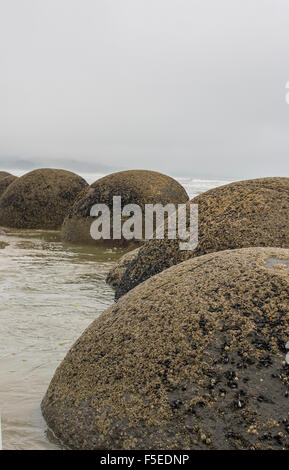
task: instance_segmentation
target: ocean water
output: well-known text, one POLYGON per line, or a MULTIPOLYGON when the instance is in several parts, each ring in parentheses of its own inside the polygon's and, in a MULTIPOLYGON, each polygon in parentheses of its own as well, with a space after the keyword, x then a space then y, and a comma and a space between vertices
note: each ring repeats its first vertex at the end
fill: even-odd
MULTIPOLYGON (((104 281, 109 270, 122 254, 121 250, 66 245, 61 241, 59 232, 49 231, 15 231, 4 233, 0 231, 0 411, 2 419, 2 436, 4 449, 56 449, 62 447, 47 428, 40 411, 40 402, 57 367, 70 347, 88 325, 107 307, 114 301, 114 292, 104 281)), ((213 187, 228 183, 224 180, 206 180, 187 178, 178 178, 191 197, 213 187)), ((103 175, 84 175, 89 183, 103 175)))

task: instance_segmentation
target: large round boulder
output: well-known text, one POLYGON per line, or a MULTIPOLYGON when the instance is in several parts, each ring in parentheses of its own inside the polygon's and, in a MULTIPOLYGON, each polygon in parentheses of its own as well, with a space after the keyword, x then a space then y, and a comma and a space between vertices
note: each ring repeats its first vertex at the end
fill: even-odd
POLYGON ((42 403, 42 411, 49 427, 69 448, 84 449, 276 449, 289 448, 289 367, 286 361, 286 344, 289 339, 289 250, 270 248, 251 248, 215 253, 192 259, 166 270, 136 287, 98 317, 78 339, 56 371, 42 403))
POLYGON ((111 287, 115 289, 117 288, 124 273, 134 258, 135 259, 138 255, 138 254, 140 247, 139 247, 124 254, 113 267, 112 267, 107 276, 106 281, 111 287))
POLYGON ((19 178, 13 175, 8 175, 8 176, 1 178, 1 175, 0 178, 0 198, 2 195, 6 190, 11 183, 18 179, 19 178))
MULTIPOLYGON (((63 223, 62 232, 64 240, 71 242, 91 243, 95 244, 96 240, 91 237, 90 230, 94 218, 90 216, 91 209, 94 204, 105 204, 109 209, 112 216, 113 204, 113 196, 120 196, 122 209, 126 204, 137 204, 144 211, 145 204, 154 204, 159 203, 165 205, 168 203, 179 204, 188 202, 188 196, 184 188, 176 181, 172 178, 166 175, 157 172, 145 170, 129 170, 115 173, 106 176, 98 180, 89 187, 76 201, 63 223)), ((119 240, 99 240, 100 243, 116 246, 121 246, 129 244, 123 237, 119 240)), ((110 224, 112 228, 112 218, 110 224)))
POLYGON ((170 240, 166 238, 162 240, 148 240, 140 249, 137 257, 131 261, 119 282, 116 293, 117 298, 145 280, 171 266, 190 258, 213 252, 230 249, 254 246, 271 246, 289 248, 289 178, 264 178, 237 182, 213 189, 199 195, 190 202, 198 205, 198 221, 199 225, 198 234, 199 239, 197 248, 192 251, 183 251, 179 249, 179 240, 170 240))
POLYGON ((12 175, 8 172, 4 171, 0 171, 0 179, 7 177, 7 176, 11 176, 12 175))
POLYGON ((85 180, 79 176, 71 172, 57 169, 38 169, 24 175, 11 183, 0 199, 0 225, 8 227, 23 229, 56 229, 60 228, 67 212, 70 207, 74 202, 79 192, 88 186, 85 180))

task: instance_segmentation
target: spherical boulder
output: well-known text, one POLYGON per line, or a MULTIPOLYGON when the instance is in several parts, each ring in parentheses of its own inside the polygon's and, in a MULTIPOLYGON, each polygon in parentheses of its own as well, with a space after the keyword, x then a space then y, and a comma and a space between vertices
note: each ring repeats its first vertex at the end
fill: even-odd
POLYGON ((213 252, 230 249, 254 246, 272 246, 289 248, 289 178, 263 178, 237 182, 213 189, 199 195, 190 202, 198 205, 198 221, 199 225, 198 232, 198 247, 192 251, 183 251, 179 249, 179 240, 158 240, 154 239, 146 241, 139 251, 138 256, 131 261, 119 282, 116 293, 116 299, 145 280, 171 266, 190 258, 213 252))
POLYGON ((19 178, 13 175, 8 175, 8 176, 1 178, 1 175, 0 178, 0 198, 2 195, 6 190, 11 183, 18 179, 19 178))
POLYGON ((109 285, 115 289, 118 287, 121 278, 132 260, 136 258, 138 254, 140 248, 139 247, 124 254, 109 272, 107 276, 106 281, 109 285))
POLYGON ((68 171, 56 169, 38 169, 24 175, 10 184, 0 199, 0 225, 8 227, 23 229, 57 229, 61 227, 65 215, 79 193, 88 185, 84 179, 77 175, 68 171))
MULTIPOLYGON (((145 204, 152 204, 159 203, 165 205, 168 203, 179 204, 188 202, 188 196, 184 188, 176 181, 172 178, 157 172, 144 170, 130 170, 114 173, 106 176, 93 183, 81 197, 77 199, 74 205, 65 219, 63 224, 62 231, 63 239, 69 242, 82 242, 95 244, 96 240, 91 237, 90 230, 94 218, 90 216, 91 207, 95 204, 106 204, 112 214, 114 196, 121 196, 121 206, 129 204, 137 204, 143 211, 145 204)), ((127 245, 136 241, 129 242, 122 237, 120 240, 113 239, 107 240, 98 240, 98 242, 107 245, 120 246, 127 245)))
POLYGON ((8 172, 4 171, 0 171, 0 179, 7 177, 7 176, 11 176, 12 175, 8 172))
POLYGON ((289 250, 273 248, 251 248, 224 251, 189 260, 162 272, 138 286, 101 314, 78 339, 56 371, 42 402, 42 411, 49 427, 69 448, 84 449, 288 449, 289 367, 286 361, 286 346, 289 339, 289 250))

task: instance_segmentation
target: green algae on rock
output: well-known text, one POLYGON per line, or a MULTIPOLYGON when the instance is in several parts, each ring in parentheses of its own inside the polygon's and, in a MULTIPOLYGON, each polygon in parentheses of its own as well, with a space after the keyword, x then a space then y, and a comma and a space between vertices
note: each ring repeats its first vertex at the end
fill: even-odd
POLYGON ((285 361, 285 345, 289 337, 289 250, 273 248, 249 248, 208 254, 179 264, 149 279, 124 296, 93 322, 76 342, 56 371, 42 403, 42 411, 49 427, 68 447, 82 449, 288 449, 289 367, 285 361))
POLYGON ((191 202, 198 205, 199 211, 199 243, 197 249, 193 251, 180 251, 178 240, 147 240, 139 251, 138 256, 131 261, 119 282, 116 292, 116 299, 145 280, 169 267, 192 257, 200 256, 207 253, 230 249, 254 246, 269 246, 289 248, 289 178, 274 178, 265 178, 236 182, 210 190, 195 197, 191 202))
POLYGON ((0 198, 2 195, 6 190, 11 183, 18 179, 19 178, 13 175, 9 175, 2 178, 0 176, 0 198))
MULTIPOLYGON (((91 207, 95 204, 106 204, 112 212, 113 205, 113 196, 121 196, 122 200, 122 206, 129 204, 137 204, 144 210, 145 204, 154 204, 159 203, 164 205, 168 203, 179 204, 188 202, 188 196, 185 190, 179 183, 169 176, 154 171, 142 170, 129 170, 110 174, 98 180, 89 187, 76 201, 74 205, 69 212, 63 223, 62 232, 64 240, 70 242, 95 244, 97 242, 90 236, 90 228, 94 218, 90 216, 91 207)), ((123 239, 119 240, 99 240, 98 242, 111 246, 121 246, 130 244, 136 242, 134 240, 129 242, 123 239)))
POLYGON ((10 184, 0 199, 0 225, 8 227, 23 229, 56 229, 60 228, 67 212, 70 207, 74 202, 78 194, 88 185, 84 179, 72 172, 58 169, 39 169, 30 172, 19 178, 10 184))

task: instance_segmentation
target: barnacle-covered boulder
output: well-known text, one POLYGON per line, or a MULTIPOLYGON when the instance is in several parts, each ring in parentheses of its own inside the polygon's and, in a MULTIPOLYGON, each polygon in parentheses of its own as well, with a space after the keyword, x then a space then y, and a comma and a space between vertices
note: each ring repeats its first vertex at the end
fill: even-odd
POLYGON ((1 174, 0 177, 0 198, 2 195, 6 190, 11 183, 18 179, 17 177, 13 175, 9 175, 2 178, 1 179, 1 174))
POLYGON ((131 261, 137 257, 139 251, 139 247, 124 254, 113 267, 112 267, 107 276, 106 281, 109 285, 115 289, 118 287, 120 280, 122 277, 127 268, 131 262, 131 261))
POLYGON ((42 412, 51 430, 70 448, 81 449, 289 449, 288 421, 289 367, 286 361, 286 345, 289 339, 289 250, 273 248, 251 248, 213 253, 183 262, 149 279, 125 295, 93 322, 76 342, 56 371, 42 403, 42 412))
MULTIPOLYGON (((113 205, 113 196, 120 196, 122 209, 126 204, 135 204, 139 206, 144 213, 145 204, 154 204, 159 203, 165 205, 169 203, 177 204, 186 203, 188 200, 188 196, 184 188, 174 179, 166 175, 154 171, 142 170, 129 170, 115 173, 106 176, 98 180, 94 183, 78 198, 70 211, 64 221, 62 229, 63 239, 69 242, 96 244, 96 240, 91 235, 90 231, 94 218, 90 216, 92 206, 95 204, 104 204, 109 208, 112 218, 113 205)), ((97 242, 112 246, 121 246, 128 245, 136 241, 129 241, 122 237, 118 240, 112 237, 108 240, 97 240, 97 242)), ((110 225, 112 228, 112 219, 110 225)))
POLYGON ((7 177, 7 176, 11 176, 12 175, 8 172, 4 171, 0 171, 0 179, 7 177))
POLYGON ((179 247, 179 240, 170 240, 166 238, 159 240, 154 239, 146 241, 139 251, 137 257, 133 258, 118 283, 116 294, 117 298, 145 280, 169 267, 192 257, 200 256, 207 253, 230 249, 254 246, 271 246, 289 248, 289 178, 274 178, 264 178, 237 182, 213 189, 199 195, 190 202, 198 205, 198 245, 196 249, 191 251, 182 251, 179 247))
POLYGON ((58 169, 39 169, 28 173, 12 182, 0 198, 0 225, 8 227, 23 229, 56 229, 60 228, 67 212, 70 207, 74 202, 78 194, 88 185, 84 179, 72 172, 58 169))

